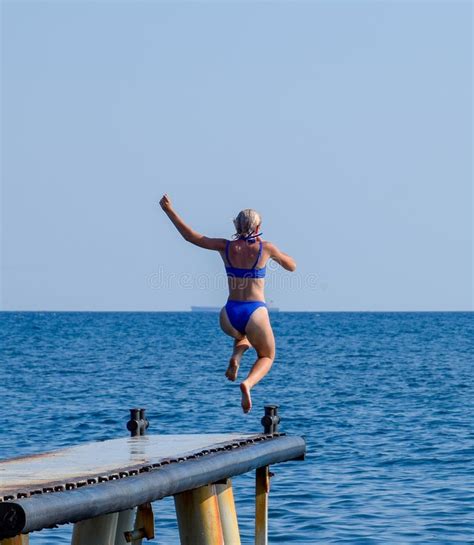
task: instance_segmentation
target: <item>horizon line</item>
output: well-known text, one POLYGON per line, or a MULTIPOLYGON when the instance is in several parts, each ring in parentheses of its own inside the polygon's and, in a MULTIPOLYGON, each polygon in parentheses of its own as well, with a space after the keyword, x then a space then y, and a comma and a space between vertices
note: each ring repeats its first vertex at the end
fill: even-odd
MULTIPOLYGON (((148 310, 142 309, 132 310, 102 309, 98 310, 90 309, 26 309, 19 310, 11 309, 0 309, 0 313, 60 313, 165 313, 169 312, 178 313, 199 313, 199 311, 185 310, 148 310)), ((425 310, 337 310, 283 310, 279 309, 276 313, 473 313, 474 309, 425 310)), ((205 314, 211 314, 220 312, 219 311, 201 311, 205 314)))

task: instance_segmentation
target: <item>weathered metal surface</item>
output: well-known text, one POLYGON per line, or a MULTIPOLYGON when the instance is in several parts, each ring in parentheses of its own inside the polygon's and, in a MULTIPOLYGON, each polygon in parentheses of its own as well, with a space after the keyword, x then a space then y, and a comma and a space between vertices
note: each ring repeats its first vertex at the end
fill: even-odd
POLYGON ((52 493, 38 494, 12 501, 0 502, 0 539, 34 531, 60 524, 81 521, 109 513, 119 512, 147 502, 152 502, 164 497, 174 495, 266 466, 296 459, 301 459, 305 451, 305 441, 301 436, 274 436, 261 436, 233 442, 204 450, 181 461, 169 460, 148 466, 147 470, 125 478, 113 479, 105 482, 52 493))
POLYGON ((75 523, 72 536, 71 545, 114 545, 116 533, 118 517, 118 513, 113 513, 82 521, 75 523))
POLYGON ((12 538, 8 538, 3 540, 0 540, 0 545, 29 545, 30 541, 29 540, 29 535, 19 535, 17 536, 12 538))
POLYGON ((239 528, 233 493, 232 487, 232 483, 230 479, 227 479, 223 482, 215 483, 216 492, 218 500, 221 523, 224 537, 224 541, 226 545, 241 545, 239 528))
POLYGON ((202 434, 198 435, 153 435, 123 438, 84 444, 47 453, 9 459, 0 462, 0 499, 6 501, 38 494, 64 491, 101 482, 118 479, 150 470, 158 464, 164 464, 176 461, 182 461, 190 457, 204 455, 215 450, 224 449, 240 443, 247 444, 263 436, 243 434, 202 434))
POLYGON ((181 545, 224 545, 224 536, 221 523, 218 500, 216 494, 215 485, 211 484, 196 489, 178 494, 174 497, 181 545))
POLYGON ((268 498, 270 483, 269 466, 261 467, 256 470, 256 493, 255 516, 255 545, 268 545, 268 498))
POLYGON ((125 532, 125 536, 127 543, 131 543, 134 545, 141 545, 144 538, 148 540, 153 539, 155 535, 154 516, 151 503, 148 502, 139 506, 138 507, 133 531, 125 532))

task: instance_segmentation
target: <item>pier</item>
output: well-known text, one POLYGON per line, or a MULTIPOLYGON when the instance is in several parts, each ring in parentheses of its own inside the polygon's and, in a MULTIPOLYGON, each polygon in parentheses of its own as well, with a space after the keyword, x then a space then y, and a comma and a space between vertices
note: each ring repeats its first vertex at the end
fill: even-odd
POLYGON ((71 545, 114 545, 139 544, 155 535, 152 502, 170 496, 174 498, 181 545, 241 545, 231 478, 255 470, 255 545, 268 544, 268 499, 270 488, 270 465, 304 458, 306 448, 304 438, 279 432, 278 406, 268 405, 262 419, 263 433, 250 434, 228 433, 219 434, 147 435, 148 424, 144 409, 133 409, 127 426, 132 436, 84 444, 51 452, 9 459, 0 461, 0 545, 27 545, 29 533, 67 523, 74 523, 71 545))

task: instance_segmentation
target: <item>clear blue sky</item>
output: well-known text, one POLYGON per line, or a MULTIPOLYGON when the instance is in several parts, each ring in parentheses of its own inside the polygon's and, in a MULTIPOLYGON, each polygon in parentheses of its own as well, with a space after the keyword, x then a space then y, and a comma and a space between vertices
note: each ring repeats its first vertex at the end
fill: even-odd
POLYGON ((105 2, 44 2, 2 1, 2 310, 187 310, 191 304, 223 304, 226 299, 220 257, 183 242, 156 204, 161 194, 168 191, 178 211, 196 229, 210 236, 231 237, 232 219, 241 208, 252 207, 262 212, 264 236, 297 259, 298 273, 271 272, 267 296, 285 310, 472 310, 472 6, 470 2, 105 2))

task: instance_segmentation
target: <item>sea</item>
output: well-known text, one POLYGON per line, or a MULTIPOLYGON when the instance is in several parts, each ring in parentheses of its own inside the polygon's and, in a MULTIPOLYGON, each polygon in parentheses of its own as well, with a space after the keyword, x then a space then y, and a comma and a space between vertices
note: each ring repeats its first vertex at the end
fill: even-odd
MULTIPOLYGON (((0 396, 2 408, 0 458, 38 453, 76 444, 128 436, 126 425, 131 407, 146 407, 151 434, 234 432, 262 432, 261 421, 265 404, 278 404, 283 432, 306 436, 307 459, 272 466, 269 514, 269 544, 474 544, 474 374, 473 369, 474 313, 406 312, 276 313, 271 317, 278 353, 270 373, 253 390, 253 410, 246 416, 241 411, 238 385, 227 381, 224 374, 233 342, 219 330, 217 313, 179 312, 1 312, 0 317, 0 396)), ((243 545, 253 543, 254 474, 235 477, 233 483, 243 545)), ((156 538, 143 543, 178 545, 179 540, 172 498, 154 502, 156 538)), ((72 528, 68 525, 31 534, 30 545, 53 545, 70 543, 72 528)), ((251 350, 243 358, 241 374, 248 372, 255 356, 251 350)))

